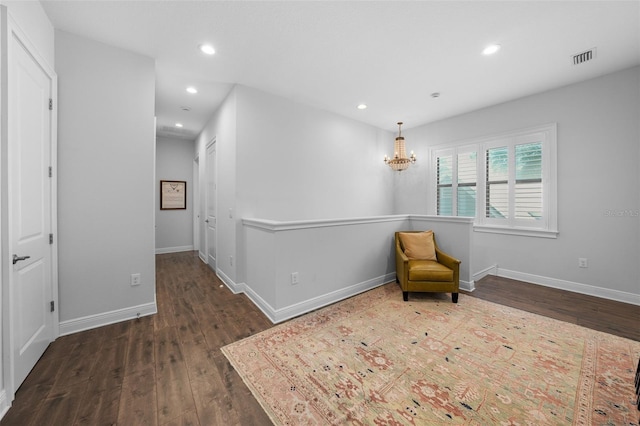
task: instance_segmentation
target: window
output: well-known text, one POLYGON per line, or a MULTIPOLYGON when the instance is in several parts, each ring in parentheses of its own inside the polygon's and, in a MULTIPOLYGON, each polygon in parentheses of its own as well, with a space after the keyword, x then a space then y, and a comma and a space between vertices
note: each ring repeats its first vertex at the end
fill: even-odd
POLYGON ((456 194, 457 214, 458 216, 475 217, 476 213, 477 195, 477 154, 476 150, 464 151, 457 153, 457 189, 456 194))
POLYGON ((533 220, 539 220, 542 216, 542 142, 536 142, 534 143, 524 144, 515 146, 515 183, 513 204, 515 209, 515 217, 518 219, 533 220))
POLYGON ((437 191, 436 210, 438 215, 475 217, 477 192, 477 153, 475 147, 466 148, 443 150, 439 151, 436 157, 436 171, 437 191))
POLYGON ((437 214, 440 215, 449 216, 454 215, 453 210, 453 203, 452 190, 453 186, 452 165, 452 155, 443 155, 437 158, 437 214))
POLYGON ((475 217, 475 229, 479 231, 509 233, 553 237, 557 236, 556 191, 556 125, 552 124, 457 144, 432 151, 436 195, 435 200, 435 215, 475 217))

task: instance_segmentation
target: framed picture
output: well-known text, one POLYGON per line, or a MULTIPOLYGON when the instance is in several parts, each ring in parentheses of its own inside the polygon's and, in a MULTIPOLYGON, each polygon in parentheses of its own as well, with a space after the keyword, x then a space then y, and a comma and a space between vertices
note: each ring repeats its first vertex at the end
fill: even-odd
POLYGON ((186 181, 176 181, 160 180, 160 209, 165 210, 186 209, 186 181))

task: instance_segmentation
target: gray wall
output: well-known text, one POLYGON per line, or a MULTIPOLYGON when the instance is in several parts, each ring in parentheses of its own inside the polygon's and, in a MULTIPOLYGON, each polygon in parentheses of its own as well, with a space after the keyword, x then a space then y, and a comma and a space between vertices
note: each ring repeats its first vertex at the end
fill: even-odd
POLYGON ((59 222, 59 286, 61 333, 65 332, 65 322, 73 322, 85 317, 103 316, 108 322, 108 313, 139 306, 155 306, 154 214, 155 210, 155 140, 154 129, 155 67, 153 59, 56 30, 55 49, 59 88, 58 160, 59 168, 58 214, 59 222), (132 273, 141 273, 141 286, 130 287, 132 273))
POLYGON ((292 102, 286 99, 244 86, 238 86, 237 121, 238 131, 237 165, 239 209, 242 216, 275 220, 303 220, 385 215, 393 212, 392 175, 382 160, 385 152, 390 154, 393 148, 393 134, 332 113, 292 102))
POLYGON ((246 87, 237 86, 198 139, 196 149, 202 160, 204 144, 216 134, 218 143, 219 212, 232 208, 235 213, 233 219, 222 213, 218 243, 218 271, 233 284, 244 282, 247 272, 243 232, 239 219, 245 217, 282 221, 399 214, 431 214, 433 206, 427 196, 429 147, 550 123, 558 124, 558 208, 559 236, 555 239, 474 232, 471 240, 472 274, 477 275, 489 269, 500 275, 610 298, 640 303, 639 273, 640 231, 637 213, 640 207, 639 183, 640 135, 638 124, 640 109, 640 68, 638 67, 404 131, 408 148, 417 152, 420 161, 403 173, 391 173, 380 159, 392 148, 393 134, 246 87), (629 211, 637 214, 617 218, 606 212, 629 211), (578 268, 578 257, 589 258, 589 268, 578 268), (225 261, 231 255, 237 260, 232 266, 225 261))
POLYGON ((236 92, 234 88, 230 93, 196 140, 195 155, 199 158, 200 194, 201 199, 200 208, 200 238, 201 254, 204 254, 205 234, 206 227, 203 222, 206 218, 205 192, 207 187, 206 182, 206 146, 214 137, 216 141, 216 152, 217 162, 216 166, 217 184, 217 209, 218 213, 217 222, 217 267, 220 274, 228 280, 236 281, 237 261, 232 265, 228 261, 230 255, 237 259, 236 246, 236 220, 229 217, 228 211, 236 212, 236 92))
POLYGON ((194 142, 185 140, 156 137, 156 199, 155 203, 156 209, 156 224, 155 241, 156 253, 164 253, 194 250, 193 233, 193 209, 194 193, 193 176, 194 142), (159 198, 160 188, 160 180, 178 180, 187 182, 187 210, 161 210, 159 198))
POLYGON ((245 280, 244 239, 241 219, 245 217, 279 220, 321 219, 392 214, 393 208, 393 176, 381 159, 393 149, 393 134, 331 113, 299 104, 246 86, 236 86, 196 140, 196 155, 199 155, 201 168, 205 167, 205 145, 215 136, 217 145, 218 201, 218 272, 224 280, 239 283, 245 280), (235 260, 232 266, 229 261, 231 255, 235 260), (233 218, 228 213, 230 208, 233 218))
MULTIPOLYGON (((494 264, 505 273, 528 280, 609 297, 624 293, 640 294, 640 232, 638 212, 640 208, 640 67, 630 69, 426 125, 405 131, 406 143, 419 145, 416 150, 427 153, 429 147, 553 122, 558 125, 558 239, 552 239, 481 233, 475 232, 473 250, 475 273, 494 264), (589 268, 578 268, 578 257, 589 258, 589 268), (636 215, 612 216, 606 212, 627 210, 636 215)), ((404 177, 404 190, 396 197, 396 213, 428 214, 433 207, 432 200, 412 194, 427 194, 428 170, 410 170, 404 177)))

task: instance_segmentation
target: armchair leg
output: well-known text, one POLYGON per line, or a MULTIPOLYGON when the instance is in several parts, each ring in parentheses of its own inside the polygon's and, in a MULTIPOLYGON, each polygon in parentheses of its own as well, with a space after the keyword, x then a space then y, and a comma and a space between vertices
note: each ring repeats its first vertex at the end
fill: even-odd
POLYGON ((454 303, 458 303, 458 293, 452 293, 452 302, 454 303))
POLYGON ((405 302, 408 301, 408 291, 403 291, 403 299, 405 302))

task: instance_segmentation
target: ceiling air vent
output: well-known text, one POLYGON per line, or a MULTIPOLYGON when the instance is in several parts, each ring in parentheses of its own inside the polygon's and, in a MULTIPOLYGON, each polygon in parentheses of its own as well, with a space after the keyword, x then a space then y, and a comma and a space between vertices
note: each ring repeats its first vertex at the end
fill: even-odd
POLYGON ((577 54, 576 54, 572 56, 573 65, 578 65, 592 60, 595 59, 596 55, 596 48, 592 48, 588 50, 577 54))

